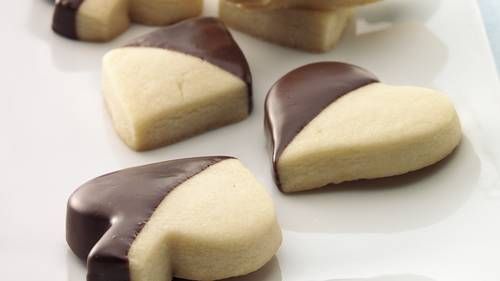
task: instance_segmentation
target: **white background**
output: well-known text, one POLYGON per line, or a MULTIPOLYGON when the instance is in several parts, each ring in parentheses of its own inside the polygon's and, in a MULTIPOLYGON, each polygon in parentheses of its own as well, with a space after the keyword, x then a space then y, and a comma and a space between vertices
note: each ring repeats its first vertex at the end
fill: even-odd
POLYGON ((500 1, 496 0, 478 0, 480 6, 490 42, 495 56, 497 65, 497 69, 500 69, 500 1))
MULTIPOLYGON (((17 1, 5 9, 0 20, 1 45, 0 162, 2 181, 0 188, 0 280, 5 281, 29 280, 50 281, 85 281, 85 269, 68 250, 64 238, 65 203, 70 193, 82 183, 100 174, 127 167, 180 157, 223 154, 238 156, 269 189, 275 200, 280 221, 284 230, 284 243, 276 258, 260 272, 241 279, 260 281, 364 281, 500 281, 500 191, 499 178, 500 156, 500 87, 476 1, 472 0, 389 0, 359 10, 356 28, 352 25, 336 51, 321 55, 309 54, 272 45, 239 33, 233 32, 251 64, 255 83, 255 112, 246 121, 201 135, 175 145, 145 153, 137 153, 128 149, 114 133, 99 92, 100 59, 105 52, 150 29, 146 27, 136 26, 110 44, 92 44, 67 40, 52 33, 49 29, 52 9, 46 0, 17 1), (458 151, 447 160, 437 166, 405 176, 362 183, 348 184, 325 190, 288 196, 279 193, 273 185, 263 129, 263 104, 266 92, 274 81, 293 68, 306 63, 323 60, 339 60, 354 63, 371 70, 387 83, 417 85, 436 88, 446 92, 455 102, 463 123, 465 138, 458 151)), ((206 14, 215 15, 215 2, 207 1, 206 14)))

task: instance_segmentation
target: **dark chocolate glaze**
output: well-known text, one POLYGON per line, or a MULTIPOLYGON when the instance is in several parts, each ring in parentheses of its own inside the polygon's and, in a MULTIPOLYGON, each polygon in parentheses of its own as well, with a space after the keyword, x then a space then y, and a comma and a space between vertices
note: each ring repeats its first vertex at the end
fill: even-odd
POLYGON ((130 281, 128 258, 128 252, 136 237, 161 202, 173 189, 210 166, 230 158, 221 156, 174 160, 122 170, 99 177, 86 183, 73 193, 68 202, 66 224, 66 239, 73 252, 80 258, 87 261, 88 274, 87 281, 130 281))
POLYGON ((167 27, 160 29, 137 39, 126 46, 131 47, 148 47, 161 48, 184 53, 204 60, 238 77, 247 84, 249 99, 249 113, 252 109, 252 78, 249 65, 243 53, 224 24, 215 18, 209 17, 203 17, 205 18, 189 19, 167 27))
POLYGON ((53 16, 52 29, 57 33, 63 36, 68 38, 77 40, 78 38, 76 23, 76 18, 78 10, 81 5, 85 0, 60 0, 56 2, 55 11, 53 16))
POLYGON ((280 187, 279 176, 277 172, 277 161, 286 147, 304 127, 329 105, 342 96, 354 90, 372 83, 378 82, 377 78, 369 72, 357 66, 338 62, 321 62, 303 66, 288 73, 273 85, 267 96, 265 106, 265 126, 271 141, 272 149, 272 158, 276 184, 280 187))

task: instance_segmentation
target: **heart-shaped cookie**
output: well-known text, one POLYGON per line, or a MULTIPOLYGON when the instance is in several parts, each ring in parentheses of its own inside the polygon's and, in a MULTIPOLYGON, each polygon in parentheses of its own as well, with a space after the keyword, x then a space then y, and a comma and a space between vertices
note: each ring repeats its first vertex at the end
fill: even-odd
POLYGON ((107 41, 112 39, 124 32, 128 28, 130 21, 143 24, 154 25, 167 25, 188 18, 197 16, 201 13, 203 4, 202 0, 55 0, 56 3, 52 26, 53 30, 57 33, 68 38, 86 41, 107 41))
POLYGON ((170 281, 173 276, 193 280, 214 280, 247 274, 258 269, 270 260, 280 246, 281 240, 281 231, 276 219, 272 200, 250 172, 237 159, 225 157, 202 157, 176 160, 123 170, 99 177, 84 184, 69 198, 67 214, 67 242, 74 253, 87 262, 89 281, 170 281))
POLYGON ((239 121, 247 117, 251 110, 251 76, 248 64, 242 52, 224 25, 214 18, 201 18, 186 21, 161 29, 140 38, 124 47, 109 51, 103 58, 103 94, 112 117, 116 130, 125 143, 135 150, 146 150, 172 143, 204 131, 239 121))
POLYGON ((426 167, 440 161, 452 152, 461 140, 461 128, 458 116, 451 101, 441 93, 430 89, 406 86, 392 86, 380 83, 374 75, 356 66, 335 62, 323 62, 303 66, 287 74, 276 83, 269 92, 266 102, 266 122, 273 146, 273 160, 276 181, 283 192, 292 192, 319 188, 329 184, 362 179, 371 179, 399 175, 426 167))

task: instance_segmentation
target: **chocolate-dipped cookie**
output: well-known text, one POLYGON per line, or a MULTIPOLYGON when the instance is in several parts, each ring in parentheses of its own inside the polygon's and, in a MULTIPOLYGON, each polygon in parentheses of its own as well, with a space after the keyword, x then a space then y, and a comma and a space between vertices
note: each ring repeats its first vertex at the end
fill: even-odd
POLYGON ((67 218, 67 241, 73 252, 87 263, 87 281, 168 281, 175 277, 193 280, 214 280, 246 274, 257 270, 273 257, 281 242, 281 232, 276 220, 272 201, 250 172, 237 159, 225 157, 201 157, 170 161, 122 170, 99 177, 86 183, 73 193, 68 201, 67 218))
POLYGON ((262 39, 268 41, 289 47, 296 48, 312 52, 324 52, 333 49, 341 37, 354 11, 350 7, 331 10, 316 10, 305 8, 279 9, 253 9, 229 0, 220 0, 219 12, 219 16, 228 26, 262 39))
POLYGON ((248 116, 251 110, 251 75, 248 64, 241 50, 223 24, 214 18, 200 18, 182 22, 156 31, 142 37, 123 47, 108 52, 103 59, 102 90, 117 132, 127 145, 136 150, 152 149, 175 142, 199 133, 242 120, 248 116))
POLYGON ((373 74, 356 66, 335 62, 322 62, 304 66, 292 71, 279 80, 269 91, 266 101, 266 127, 272 142, 273 152, 272 157, 277 185, 285 192, 293 192, 318 188, 334 183, 363 179, 371 179, 399 175, 431 165, 441 160, 451 153, 461 140, 461 128, 458 116, 451 101, 441 93, 430 89, 407 86, 392 86, 381 83, 373 74))
POLYGON ((202 0, 89 0, 56 0, 52 26, 53 30, 60 35, 76 40, 91 41, 107 41, 112 39, 124 32, 129 26, 130 19, 135 22, 153 25, 167 25, 190 17, 194 17, 200 14, 202 10, 202 0))
POLYGON ((117 36, 125 31, 129 27, 128 6, 126 0, 55 0, 55 9, 53 17, 52 28, 55 32, 63 36, 71 39, 87 41, 107 41, 117 36))

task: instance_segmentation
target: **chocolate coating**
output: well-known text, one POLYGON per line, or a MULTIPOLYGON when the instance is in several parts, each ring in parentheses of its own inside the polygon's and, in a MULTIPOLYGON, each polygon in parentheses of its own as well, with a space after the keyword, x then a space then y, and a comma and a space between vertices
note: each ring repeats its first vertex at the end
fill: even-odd
POLYGON ((216 157, 204 157, 175 160, 122 170, 99 177, 86 183, 73 193, 68 202, 66 224, 66 239, 73 252, 83 260, 87 261, 88 274, 87 281, 130 281, 130 274, 128 260, 128 252, 137 235, 142 229, 164 198, 176 187, 212 165, 230 158, 219 156, 216 157))
POLYGON ((224 24, 215 18, 209 17, 204 18, 190 19, 181 22, 158 30, 148 34, 135 40, 126 46, 131 47, 149 47, 166 49, 183 53, 197 57, 219 67, 243 80, 247 85, 249 97, 249 112, 252 108, 252 77, 248 63, 243 53, 224 24))
POLYGON ((77 29, 76 24, 76 18, 79 8, 84 1, 85 0, 59 0, 54 2, 56 2, 55 11, 53 16, 52 29, 57 33, 68 38, 73 39, 78 39, 77 29))
POLYGON ((273 151, 272 158, 276 183, 280 186, 279 177, 277 171, 277 162, 286 147, 305 126, 311 121, 323 110, 340 97, 354 90, 372 83, 378 82, 377 78, 369 72, 357 66, 338 62, 321 62, 303 66, 288 73, 273 85, 267 96, 265 106, 265 125, 270 137, 273 151))

